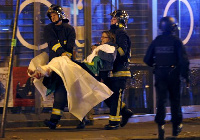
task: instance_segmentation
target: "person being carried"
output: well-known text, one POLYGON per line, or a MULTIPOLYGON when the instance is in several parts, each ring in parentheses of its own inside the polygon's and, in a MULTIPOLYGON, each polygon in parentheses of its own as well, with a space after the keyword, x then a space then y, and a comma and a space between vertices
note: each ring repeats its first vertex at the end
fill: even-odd
MULTIPOLYGON (((92 45, 91 49, 92 53, 85 59, 83 63, 77 63, 80 65, 84 68, 86 66, 89 70, 91 74, 92 71, 92 75, 99 81, 104 83, 104 82, 112 73, 114 60, 116 59, 117 49, 117 45, 114 43, 116 42, 115 37, 113 33, 109 31, 103 31, 102 33, 101 40, 101 44, 98 44, 92 45), (100 60, 97 64, 97 61, 96 60, 100 60), (93 62, 96 61, 95 63, 93 62)), ((78 129, 82 129, 85 128, 85 124, 88 122, 85 118, 84 120, 80 122, 77 126, 78 129)))
MULTIPOLYGON (((88 111, 87 109, 93 107, 99 103, 99 102, 104 100, 109 97, 112 93, 112 91, 102 83, 99 82, 95 79, 99 79, 99 76, 102 70, 104 72, 108 72, 113 69, 111 68, 113 67, 113 63, 116 57, 116 44, 114 44, 115 40, 115 38, 111 32, 107 31, 103 31, 102 36, 107 36, 106 41, 104 41, 101 46, 100 44, 97 48, 94 49, 93 53, 88 56, 86 60, 82 63, 73 61, 71 60, 66 56, 62 56, 53 58, 47 65, 39 66, 37 66, 37 70, 33 71, 30 75, 36 75, 35 78, 40 79, 44 77, 50 78, 53 74, 54 72, 61 77, 65 87, 65 89, 70 96, 65 98, 72 98, 73 96, 73 99, 68 99, 68 107, 74 106, 73 107, 75 116, 77 116, 81 120, 83 119, 79 116, 81 115, 88 111), (90 102, 95 99, 90 100, 89 102, 88 99, 80 100, 82 95, 84 94, 88 94, 87 91, 88 91, 96 96, 95 97, 99 97, 96 102, 94 101, 87 106, 85 106, 86 109, 82 108, 81 112, 80 109, 82 107, 77 107, 82 104, 87 104, 85 103, 90 102), (74 96, 76 96, 81 96, 78 98, 74 96), (100 93, 102 94, 97 96, 100 93), (37 73, 39 73, 39 77, 38 75, 37 73)), ((50 89, 51 89, 51 92, 55 92, 54 84, 51 84, 51 87, 46 87, 50 89)), ((54 127, 53 128, 51 123, 50 127, 51 129, 55 129, 57 123, 55 123, 54 127)), ((69 109, 71 112, 73 115, 73 112, 69 109)))

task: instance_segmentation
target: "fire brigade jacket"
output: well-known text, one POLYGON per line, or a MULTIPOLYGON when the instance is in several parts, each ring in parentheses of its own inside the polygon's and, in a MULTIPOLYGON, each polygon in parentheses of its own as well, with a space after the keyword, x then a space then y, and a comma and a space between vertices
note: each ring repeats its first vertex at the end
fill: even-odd
POLYGON ((129 68, 129 62, 131 47, 131 42, 129 36, 128 36, 126 31, 122 28, 116 27, 118 26, 114 27, 111 24, 111 29, 110 31, 114 33, 116 36, 116 43, 118 46, 117 50, 117 54, 113 67, 113 77, 131 77, 131 74, 129 68))
POLYGON ((44 38, 47 43, 48 43, 49 53, 49 60, 50 62, 52 58, 56 57, 61 56, 61 54, 65 52, 70 57, 72 56, 73 48, 75 45, 75 40, 76 36, 74 28, 70 25, 66 23, 62 23, 61 25, 56 25, 52 23, 51 23, 46 26, 45 25, 44 32, 44 38))

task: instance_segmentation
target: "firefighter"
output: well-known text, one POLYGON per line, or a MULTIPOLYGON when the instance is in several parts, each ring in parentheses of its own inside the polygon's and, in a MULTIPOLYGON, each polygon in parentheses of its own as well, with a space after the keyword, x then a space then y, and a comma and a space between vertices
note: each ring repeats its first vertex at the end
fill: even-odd
POLYGON ((114 63, 111 77, 106 80, 105 79, 105 84, 114 92, 112 96, 109 98, 105 100, 106 105, 110 108, 109 124, 104 126, 106 130, 118 129, 119 125, 122 127, 126 125, 128 121, 129 118, 133 115, 132 111, 128 109, 125 103, 121 102, 121 100, 122 94, 126 86, 126 79, 130 77, 131 77, 131 73, 129 69, 129 62, 131 46, 131 42, 130 39, 125 30, 126 27, 127 29, 127 24, 129 16, 128 15, 126 11, 120 10, 116 10, 110 14, 112 18, 111 21, 110 31, 116 36, 116 44, 118 45, 117 50, 117 55, 115 60, 114 63), (120 124, 120 121, 120 112, 122 116, 122 120, 120 124))
MULTIPOLYGON (((44 38, 47 43, 48 43, 49 55, 49 61, 51 61, 54 57, 63 56, 67 56, 70 58, 72 58, 73 47, 75 46, 75 40, 76 36, 74 28, 70 25, 68 24, 69 20, 66 17, 63 11, 62 7, 54 4, 49 7, 49 8, 47 12, 47 15, 51 22, 51 23, 45 26, 44 31, 44 38)), ((44 121, 45 125, 49 127, 51 129, 56 129, 56 125, 60 119, 62 115, 62 113, 67 103, 67 93, 61 78, 54 72, 53 72, 50 77, 45 77, 43 81, 44 85, 49 89, 51 89, 54 93, 54 100, 52 112, 50 119, 51 120, 46 120, 44 121)))
POLYGON ((144 62, 149 66, 154 68, 155 79, 155 83, 157 99, 157 110, 155 118, 155 121, 158 125, 158 135, 159 139, 164 139, 164 132, 165 134, 164 127, 166 114, 166 110, 167 94, 169 94, 169 99, 171 103, 171 109, 172 135, 174 136, 178 136, 182 129, 182 114, 180 100, 180 75, 186 80, 187 86, 189 86, 189 80, 188 76, 189 70, 189 61, 185 49, 181 40, 173 34, 177 29, 177 25, 174 18, 168 16, 161 18, 159 25, 159 29, 162 31, 162 35, 157 36, 152 42, 148 48, 146 54, 144 58, 144 62))

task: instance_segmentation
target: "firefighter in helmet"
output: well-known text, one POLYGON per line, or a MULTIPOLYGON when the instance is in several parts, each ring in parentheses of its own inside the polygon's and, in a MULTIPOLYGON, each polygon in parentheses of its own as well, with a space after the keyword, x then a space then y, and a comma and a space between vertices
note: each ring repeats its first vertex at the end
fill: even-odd
POLYGON ((131 42, 129 37, 126 31, 125 30, 127 27, 129 16, 126 11, 122 10, 117 10, 109 14, 112 16, 110 30, 116 37, 117 51, 117 55, 113 66, 112 75, 105 82, 106 85, 114 92, 112 96, 109 98, 105 100, 106 105, 110 108, 109 124, 104 126, 106 130, 109 130, 114 129, 118 129, 119 125, 122 127, 126 125, 128 121, 128 120, 133 114, 133 113, 130 109, 129 110, 125 104, 126 103, 121 102, 121 98, 124 90, 126 86, 126 80, 131 77, 131 73, 129 69, 129 62, 131 46, 131 42), (120 120, 120 113, 122 116, 122 120, 120 120))
POLYGON ((51 22, 54 22, 52 23, 56 24, 60 21, 62 20, 62 22, 64 22, 68 23, 69 21, 66 16, 64 12, 63 11, 62 7, 58 6, 59 5, 52 4, 49 8, 47 12, 47 15, 51 22), (56 13, 58 16, 58 20, 56 21, 51 21, 54 19, 51 19, 51 13, 56 13))
POLYGON ((159 139, 164 139, 164 135, 165 131, 164 130, 165 118, 166 114, 165 109, 168 95, 169 93, 169 99, 171 103, 171 112, 172 116, 171 119, 173 132, 172 135, 177 136, 181 132, 182 128, 182 114, 180 100, 180 75, 186 80, 187 86, 189 86, 189 80, 188 76, 189 70, 189 61, 184 47, 182 42, 179 38, 174 35, 174 33, 177 29, 177 25, 174 18, 169 16, 161 18, 159 25, 159 29, 162 31, 162 35, 157 36, 152 42, 148 48, 146 54, 144 58, 144 62, 150 67, 154 67, 155 83, 157 99, 157 110, 155 118, 155 121, 158 125, 158 135, 159 139))
POLYGON ((129 16, 127 12, 123 10, 115 10, 114 12, 110 13, 111 17, 112 17, 111 22, 111 26, 118 26, 120 28, 127 28, 127 24, 128 22, 129 16))
MULTIPOLYGON (((51 22, 51 23, 45 26, 44 31, 44 40, 48 43, 49 55, 49 61, 51 61, 54 57, 63 56, 67 56, 72 59, 73 49, 74 45, 75 47, 75 40, 76 36, 74 28, 70 25, 68 24, 69 20, 66 17, 63 11, 62 7, 54 4, 52 5, 51 5, 47 11, 47 15, 51 22)), ((51 129, 55 129, 57 124, 60 119, 62 115, 62 113, 67 103, 67 93, 62 80, 55 72, 53 72, 50 77, 44 77, 43 84, 49 89, 51 89, 54 94, 54 100, 52 112, 50 119, 51 120, 45 120, 44 123, 51 129)))

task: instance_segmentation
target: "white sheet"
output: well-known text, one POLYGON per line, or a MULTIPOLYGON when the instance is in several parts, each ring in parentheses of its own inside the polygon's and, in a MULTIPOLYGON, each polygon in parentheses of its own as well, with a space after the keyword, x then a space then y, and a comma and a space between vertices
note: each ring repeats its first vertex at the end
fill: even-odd
MULTIPOLYGON (((51 60, 45 67, 47 67, 51 69, 57 73, 62 79, 64 83, 65 87, 67 91, 68 104, 69 112, 73 114, 75 116, 80 120, 82 120, 85 115, 95 106, 106 99, 111 96, 113 92, 104 84, 98 81, 80 66, 73 62, 66 56, 60 56, 62 57, 57 57, 51 60)), ((39 87, 39 92, 41 92, 41 95, 44 96, 45 89, 43 84, 41 83, 43 82, 35 82, 38 84, 34 84, 38 90, 39 87)))

